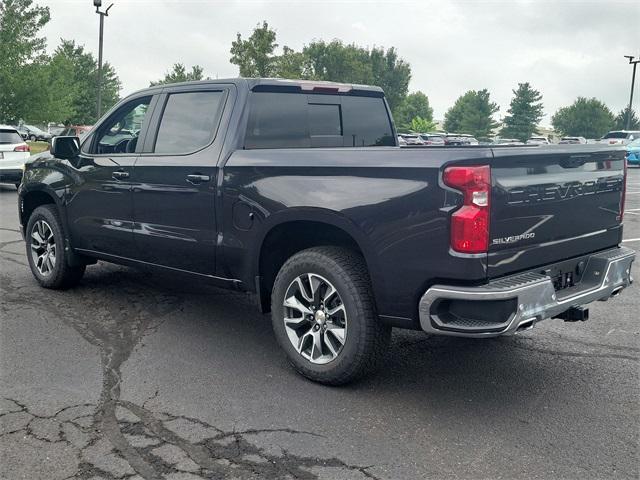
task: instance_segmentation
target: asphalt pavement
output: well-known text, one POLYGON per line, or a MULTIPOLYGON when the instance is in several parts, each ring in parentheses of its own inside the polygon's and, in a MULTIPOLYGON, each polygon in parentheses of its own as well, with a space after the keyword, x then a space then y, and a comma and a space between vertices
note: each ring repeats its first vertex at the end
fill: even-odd
MULTIPOLYGON (((177 278, 101 263, 89 268, 80 287, 64 292, 39 289, 29 270, 18 228, 15 187, 0 185, 0 479, 115 479, 278 478, 289 479, 538 479, 640 478, 640 297, 637 283, 615 299, 593 305, 588 323, 570 323, 552 319, 516 336, 489 340, 464 340, 396 330, 382 370, 375 376, 348 387, 330 388, 307 381, 292 370, 277 347, 268 319, 257 312, 248 296, 177 278)), ((625 245, 640 250, 640 169, 630 169, 625 216, 625 245)), ((634 276, 640 278, 637 261, 634 276)))

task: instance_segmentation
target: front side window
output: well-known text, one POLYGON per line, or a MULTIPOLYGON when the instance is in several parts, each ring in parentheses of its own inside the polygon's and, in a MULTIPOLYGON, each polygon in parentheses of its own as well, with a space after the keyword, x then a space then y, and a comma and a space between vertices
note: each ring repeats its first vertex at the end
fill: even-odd
POLYGON ((93 145, 91 153, 98 154, 114 154, 135 153, 137 146, 139 137, 143 123, 148 113, 148 108, 152 97, 150 96, 134 100, 119 109, 100 126, 96 133, 96 139, 93 145))
POLYGON ((225 91, 206 91, 204 92, 190 92, 170 94, 166 103, 157 136, 154 151, 161 154, 180 154, 193 152, 210 144, 214 139, 224 103, 225 91))

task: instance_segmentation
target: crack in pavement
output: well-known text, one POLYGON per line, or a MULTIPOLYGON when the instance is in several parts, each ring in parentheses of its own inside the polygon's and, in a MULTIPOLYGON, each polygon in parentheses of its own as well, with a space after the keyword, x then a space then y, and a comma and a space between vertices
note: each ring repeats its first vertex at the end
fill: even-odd
POLYGON ((316 479, 319 475, 312 469, 327 467, 335 468, 370 479, 378 479, 369 470, 370 466, 351 465, 338 458, 320 458, 295 455, 282 447, 273 453, 273 442, 269 442, 269 448, 260 447, 255 441, 279 435, 292 436, 301 435, 324 440, 322 435, 288 428, 250 429, 239 431, 226 431, 196 418, 149 410, 147 403, 158 395, 158 391, 141 405, 121 399, 122 367, 142 338, 157 331, 170 314, 180 310, 184 300, 183 296, 164 293, 145 277, 140 277, 120 267, 115 267, 106 274, 87 278, 75 293, 43 290, 36 286, 17 285, 5 271, 0 273, 1 309, 7 311, 16 306, 44 310, 53 318, 58 318, 78 332, 85 340, 99 349, 102 369, 102 387, 97 405, 84 404, 68 406, 50 416, 37 415, 23 403, 10 398, 4 399, 0 416, 0 442, 35 442, 41 449, 58 445, 73 453, 75 471, 63 478, 85 480, 98 476, 109 480, 135 478, 159 480, 170 474, 189 474, 204 478, 249 478, 316 479))

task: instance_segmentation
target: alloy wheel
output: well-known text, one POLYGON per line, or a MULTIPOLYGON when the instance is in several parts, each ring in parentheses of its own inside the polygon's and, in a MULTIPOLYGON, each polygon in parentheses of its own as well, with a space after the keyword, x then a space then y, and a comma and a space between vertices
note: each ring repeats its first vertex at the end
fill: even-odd
POLYGON ((305 273, 295 278, 290 284, 286 291, 284 303, 284 324, 287 335, 291 343, 299 354, 314 364, 326 364, 335 359, 340 353, 344 346, 347 333, 347 314, 339 292, 325 277, 312 273, 305 273))
POLYGON ((48 276, 53 272, 56 261, 56 245, 53 231, 49 224, 44 220, 37 220, 33 226, 31 234, 31 252, 33 263, 42 276, 48 276))

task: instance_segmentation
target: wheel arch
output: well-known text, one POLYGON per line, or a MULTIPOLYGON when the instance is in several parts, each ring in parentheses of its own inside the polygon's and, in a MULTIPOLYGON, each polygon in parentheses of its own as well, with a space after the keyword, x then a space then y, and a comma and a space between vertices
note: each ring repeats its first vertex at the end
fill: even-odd
POLYGON ((34 210, 40 206, 48 204, 52 204, 55 205, 61 215, 63 214, 61 207, 60 199, 52 189, 46 185, 42 185, 37 188, 31 188, 27 190, 23 190, 20 194, 19 203, 19 210, 20 222, 23 233, 25 233, 28 221, 34 210))
POLYGON ((257 243, 257 247, 254 253, 252 270, 255 275, 255 287, 261 309, 265 313, 270 311, 270 295, 276 275, 286 260, 296 253, 305 249, 318 246, 339 246, 351 249, 362 255, 370 277, 374 277, 371 271, 372 266, 369 262, 369 243, 365 235, 349 220, 341 214, 323 209, 314 208, 310 209, 294 209, 275 216, 264 227, 257 243))

